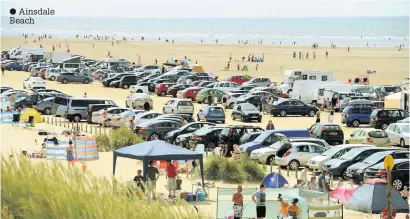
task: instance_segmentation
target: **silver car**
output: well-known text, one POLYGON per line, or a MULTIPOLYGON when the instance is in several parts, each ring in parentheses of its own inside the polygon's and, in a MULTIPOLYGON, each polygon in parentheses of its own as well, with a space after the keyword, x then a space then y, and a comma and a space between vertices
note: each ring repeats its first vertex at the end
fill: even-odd
POLYGON ((132 116, 138 117, 140 114, 144 114, 147 112, 144 110, 129 110, 116 115, 115 115, 111 118, 110 125, 113 127, 129 127, 129 121, 131 120, 132 116))
POLYGON ((223 95, 222 100, 222 105, 226 108, 233 109, 235 104, 235 102, 237 99, 239 97, 243 95, 243 93, 234 93, 230 92, 228 93, 223 95))
POLYGON ((37 111, 43 114, 50 115, 51 115, 51 110, 55 97, 49 97, 37 102, 35 106, 34 107, 37 111))
POLYGON ((292 143, 292 147, 281 156, 276 156, 275 159, 275 164, 279 166, 289 166, 291 170, 295 170, 302 166, 307 166, 308 162, 311 158, 316 156, 326 151, 327 150, 326 148, 319 145, 313 143, 303 142, 300 142, 296 143, 292 143))
POLYGON ((106 127, 110 127, 111 125, 111 120, 113 116, 130 110, 129 108, 115 107, 111 107, 109 108, 100 110, 92 113, 91 122, 97 124, 103 125, 106 127), (104 115, 104 111, 106 110, 106 115, 104 115))
POLYGON ((391 124, 390 124, 386 130, 385 130, 389 138, 392 145, 399 145, 402 147, 409 146, 410 135, 409 128, 409 124, 407 123, 393 123, 391 124))

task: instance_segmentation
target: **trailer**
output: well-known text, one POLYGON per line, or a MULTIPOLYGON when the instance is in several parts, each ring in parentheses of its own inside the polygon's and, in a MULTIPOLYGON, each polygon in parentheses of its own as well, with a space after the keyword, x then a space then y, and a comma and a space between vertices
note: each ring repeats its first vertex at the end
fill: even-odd
POLYGON ((47 62, 52 63, 57 63, 64 62, 62 61, 68 59, 72 57, 72 54, 69 52, 49 52, 44 54, 44 58, 47 62))

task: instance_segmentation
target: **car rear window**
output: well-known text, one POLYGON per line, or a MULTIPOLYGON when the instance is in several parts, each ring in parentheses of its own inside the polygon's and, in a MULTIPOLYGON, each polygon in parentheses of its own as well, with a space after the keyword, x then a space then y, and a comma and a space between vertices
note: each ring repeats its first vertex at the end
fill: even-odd
POLYGON ((369 137, 376 138, 384 138, 388 137, 386 132, 382 131, 372 131, 368 133, 369 137))
POLYGON ((336 125, 326 125, 324 126, 326 131, 337 131, 341 130, 340 126, 336 125))
POLYGON ((178 105, 183 106, 192 106, 193 105, 192 102, 188 101, 180 101, 178 105))

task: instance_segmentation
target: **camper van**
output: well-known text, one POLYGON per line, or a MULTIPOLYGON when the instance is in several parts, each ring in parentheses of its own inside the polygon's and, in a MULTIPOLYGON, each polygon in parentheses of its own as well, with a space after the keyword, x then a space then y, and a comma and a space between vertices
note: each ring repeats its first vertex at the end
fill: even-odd
POLYGON ((325 70, 303 70, 297 69, 295 70, 286 70, 283 74, 286 78, 284 82, 281 84, 279 88, 281 89, 283 93, 288 93, 288 94, 292 91, 293 87, 295 81, 303 80, 304 81, 324 81, 329 82, 334 80, 333 76, 333 72, 325 70))
POLYGON ((26 58, 29 57, 29 53, 30 54, 37 57, 37 56, 41 56, 41 58, 43 57, 45 50, 44 48, 16 48, 18 49, 13 49, 9 54, 9 58, 12 60, 22 61, 26 58))
POLYGON ((56 97, 54 100, 51 111, 52 114, 63 117, 67 119, 71 122, 72 121, 78 122, 86 118, 87 108, 89 104, 104 104, 117 105, 112 100, 104 98, 86 98, 64 97, 56 97))
POLYGON ((324 82, 322 81, 295 81, 293 86, 293 90, 291 91, 289 96, 294 99, 297 99, 302 101, 306 103, 311 103, 316 104, 318 103, 319 95, 319 89, 331 89, 331 88, 340 86, 345 85, 343 82, 337 81, 324 82))
POLYGON ((107 58, 101 63, 100 67, 104 69, 111 69, 113 67, 126 67, 129 63, 129 61, 125 59, 119 58, 107 58))
POLYGON ((81 62, 81 56, 77 56, 73 57, 65 59, 60 63, 59 64, 59 68, 65 71, 69 72, 73 72, 77 69, 81 68, 85 68, 86 66, 82 63, 81 62))
POLYGON ((363 96, 367 96, 373 98, 373 99, 377 99, 377 95, 375 90, 372 86, 368 85, 352 85, 352 90, 353 92, 357 92, 363 95, 363 96))

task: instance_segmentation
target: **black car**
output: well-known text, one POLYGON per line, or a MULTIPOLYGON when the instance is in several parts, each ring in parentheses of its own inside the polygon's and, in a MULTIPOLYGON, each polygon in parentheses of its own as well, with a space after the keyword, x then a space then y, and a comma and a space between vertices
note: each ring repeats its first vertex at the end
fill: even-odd
POLYGON ((157 78, 157 77, 161 75, 156 73, 151 73, 153 74, 150 74, 138 80, 138 83, 147 82, 151 79, 157 78))
POLYGON ((339 125, 331 123, 323 122, 321 123, 317 123, 311 126, 309 129, 311 137, 316 138, 322 139, 324 140, 331 145, 343 144, 344 140, 344 135, 343 131, 339 125))
POLYGON ((168 132, 165 137, 165 140, 170 143, 174 144, 176 139, 179 135, 184 134, 191 133, 203 127, 212 126, 216 125, 214 123, 204 122, 191 122, 193 123, 189 123, 176 130, 168 132))
POLYGON ((36 93, 45 92, 45 93, 50 92, 55 93, 59 93, 63 94, 63 92, 53 89, 31 89, 31 91, 36 93))
POLYGON ((169 132, 180 128, 183 125, 180 123, 175 121, 165 120, 161 120, 153 119, 153 120, 143 123, 137 125, 135 131, 136 134, 140 135, 142 139, 149 140, 153 140, 164 139, 165 135, 169 132))
POLYGON ((191 87, 191 85, 183 84, 178 84, 174 85, 169 88, 168 89, 167 93, 168 95, 172 95, 175 99, 177 96, 177 92, 181 90, 183 90, 189 87, 191 87))
POLYGON ((240 140, 243 135, 247 133, 256 132, 262 132, 266 130, 256 126, 238 125, 230 125, 225 127, 224 128, 220 134, 220 139, 219 137, 220 142, 224 142, 226 146, 225 148, 224 155, 229 157, 230 156, 230 151, 234 150, 233 149, 233 145, 236 144, 240 145, 240 140))
POLYGON ((405 118, 409 117, 409 113, 407 111, 400 109, 389 109, 385 108, 387 109, 377 109, 373 110, 370 116, 370 126, 375 128, 380 129, 386 130, 388 126, 392 123, 396 123, 399 120, 405 119, 405 118))
POLYGON ((257 95, 243 95, 237 98, 236 104, 247 103, 249 103, 253 105, 258 108, 258 110, 262 111, 262 104, 261 97, 263 96, 257 95))
POLYGON ((357 148, 351 149, 351 150, 340 157, 335 159, 332 159, 328 161, 323 164, 323 169, 324 169, 328 170, 331 175, 334 176, 340 176, 345 179, 347 179, 347 175, 346 175, 348 167, 356 163, 361 162, 368 157, 375 153, 386 150, 388 150, 391 148, 371 147, 359 147, 357 148))
POLYGON ((109 86, 109 87, 118 88, 120 87, 120 80, 114 80, 116 81, 112 81, 109 86))
POLYGON ((239 145, 247 143, 252 141, 258 137, 262 132, 252 132, 250 133, 245 133, 240 139, 240 143, 239 145))
POLYGON ((130 73, 121 73, 119 74, 118 74, 114 76, 103 80, 102 83, 104 87, 109 87, 111 83, 111 82, 119 80, 124 76, 131 75, 129 76, 134 75, 136 74, 130 73))
POLYGON ((219 136, 224 127, 218 126, 209 126, 200 129, 194 132, 190 137, 188 141, 189 141, 189 147, 195 149, 197 144, 203 144, 205 149, 205 150, 210 151, 214 150, 218 145, 219 143, 219 136))
POLYGON ((273 103, 270 114, 271 113, 274 117, 275 116, 279 115, 283 117, 287 115, 299 115, 303 116, 307 115, 311 117, 315 116, 318 110, 315 106, 306 104, 299 100, 293 99, 281 99, 273 103))
MULTIPOLYGON (((392 169, 392 175, 391 173, 393 187, 397 190, 401 190, 405 186, 409 186, 409 159, 398 159, 394 160, 394 164, 395 163, 393 168, 392 169)), ((387 174, 387 173, 384 167, 384 162, 380 163, 368 168, 367 169, 364 174, 364 178, 368 179, 375 178, 380 178, 385 175, 387 174)))
POLYGON ((90 122, 91 124, 92 113, 100 110, 105 109, 112 107, 115 107, 115 105, 109 104, 89 104, 87 107, 86 118, 85 118, 89 124, 90 122))
POLYGON ((394 160, 399 159, 409 159, 409 151, 399 150, 391 148, 393 150, 389 150, 378 152, 368 157, 364 160, 361 162, 352 165, 347 168, 347 170, 346 175, 348 179, 352 179, 353 183, 359 184, 364 181, 364 173, 367 168, 379 163, 383 162, 385 158, 388 154, 392 156, 394 160))
POLYGON ((132 85, 136 85, 138 80, 140 79, 139 77, 131 75, 127 76, 123 76, 120 80, 119 85, 120 88, 127 89, 132 85))

